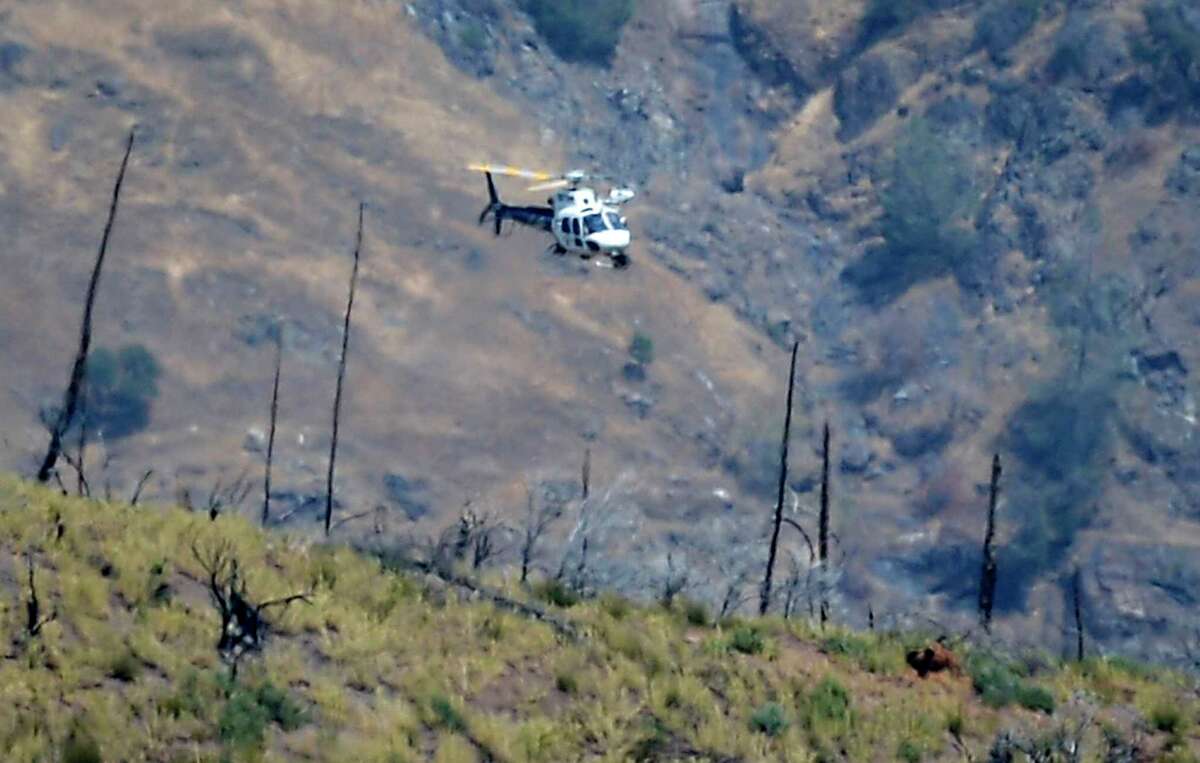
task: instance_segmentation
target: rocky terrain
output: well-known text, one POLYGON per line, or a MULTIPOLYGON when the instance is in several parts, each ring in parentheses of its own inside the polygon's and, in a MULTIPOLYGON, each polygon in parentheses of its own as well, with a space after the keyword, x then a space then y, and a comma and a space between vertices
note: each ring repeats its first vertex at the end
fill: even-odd
POLYGON ((0 414, 4 466, 28 473, 45 441, 37 411, 55 401, 69 361, 78 308, 125 131, 136 123, 138 143, 99 301, 99 345, 145 345, 163 369, 145 430, 92 447, 92 468, 125 494, 148 467, 155 501, 258 473, 270 386, 272 325, 285 326, 278 506, 294 527, 316 527, 356 199, 368 202, 367 246, 350 363, 338 494, 347 534, 432 532, 471 507, 519 522, 526 483, 541 495, 570 493, 585 449, 591 449, 593 485, 603 488, 612 543, 597 581, 638 588, 686 558, 697 596, 710 596, 753 563, 772 500, 788 347, 800 342, 792 485, 801 523, 812 523, 821 423, 832 423, 840 619, 932 615, 945 624, 971 621, 991 453, 1005 459, 1000 525, 1000 628, 1009 637, 1053 646, 1069 639, 1065 602, 1072 570, 1081 569, 1088 637, 1102 648, 1186 664, 1198 645, 1193 609, 1200 586, 1200 466, 1194 378, 1199 348, 1200 18, 1188 2, 704 1, 637 2, 607 62, 565 62, 528 13, 536 4, 481 0, 239 2, 223 5, 114 3, 102 12, 75 2, 17 3, 0 12, 0 95, 10 128, 0 138, 0 216, 8 233, 0 283, 0 344, 6 368, 0 414), (461 166, 479 158, 547 168, 596 165, 637 184, 634 269, 618 274, 551 258, 531 232, 493 239, 472 223, 485 194, 461 166), (633 336, 652 338, 654 361, 629 368, 633 336))

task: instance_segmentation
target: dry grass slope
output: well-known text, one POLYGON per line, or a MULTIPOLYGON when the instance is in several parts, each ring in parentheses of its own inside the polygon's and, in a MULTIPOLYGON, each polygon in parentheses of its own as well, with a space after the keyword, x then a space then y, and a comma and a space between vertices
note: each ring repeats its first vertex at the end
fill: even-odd
POLYGON ((564 761, 569 760, 958 760, 962 744, 980 756, 1003 728, 1041 739, 1092 716, 1084 739, 1098 753, 1104 732, 1141 740, 1142 747, 1184 758, 1196 747, 1197 694, 1182 677, 1104 661, 1069 667, 1044 663, 1022 681, 1053 696, 1054 714, 984 702, 967 676, 918 679, 905 667, 904 651, 918 636, 817 632, 804 624, 773 619, 698 627, 694 607, 644 609, 611 597, 578 604, 565 613, 588 635, 574 644, 559 640, 548 627, 455 595, 429 581, 384 569, 379 562, 350 551, 262 533, 238 517, 216 520, 174 508, 141 508, 68 499, 10 478, 0 478, 0 584, 5 655, 0 667, 0 740, 9 761, 112 760, 564 761), (251 595, 261 600, 313 588, 312 602, 273 611, 273 629, 262 654, 245 662, 235 683, 215 652, 218 622, 190 547, 220 540, 234 547, 251 595), (26 555, 32 554, 42 611, 56 615, 35 638, 25 637, 26 555))

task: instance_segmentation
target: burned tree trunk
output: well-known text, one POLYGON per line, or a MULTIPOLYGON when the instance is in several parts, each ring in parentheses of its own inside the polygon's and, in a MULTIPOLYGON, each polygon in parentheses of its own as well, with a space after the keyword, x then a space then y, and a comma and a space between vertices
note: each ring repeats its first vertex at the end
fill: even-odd
POLYGON ((1080 569, 1077 565, 1073 570, 1072 583, 1073 613, 1076 633, 1076 661, 1083 662, 1085 655, 1084 630, 1082 616, 1082 607, 1081 574, 1080 569))
POLYGON ((997 565, 993 545, 995 529, 995 516, 1002 468, 999 454, 995 454, 993 459, 990 484, 988 509, 984 542, 979 597, 980 622, 986 632, 990 632, 997 576, 997 565))
POLYGON ((192 554, 207 576, 206 586, 212 603, 221 618, 220 633, 216 646, 219 656, 230 665, 232 677, 236 679, 239 662, 244 656, 260 650, 270 626, 264 614, 271 607, 286 607, 293 602, 311 603, 312 590, 258 603, 252 602, 231 545, 228 541, 218 541, 205 548, 193 541, 192 554))
POLYGON ((274 375, 270 408, 269 426, 264 479, 264 497, 261 524, 265 527, 269 521, 271 492, 271 479, 276 431, 279 389, 281 372, 282 354, 282 327, 277 325, 275 337, 276 347, 274 375))
POLYGON ((823 431, 822 460, 822 473, 818 527, 818 560, 822 573, 820 599, 820 622, 823 626, 828 620, 829 605, 826 587, 828 574, 828 551, 830 508, 830 493, 829 486, 830 464, 830 426, 826 421, 823 431))
POLYGON ((336 386, 333 412, 332 433, 327 479, 326 508, 324 523, 325 536, 330 536, 333 508, 335 464, 339 430, 340 409, 347 357, 352 312, 361 251, 363 224, 364 204, 360 202, 359 208, 356 244, 354 251, 348 298, 344 320, 342 342, 336 386))
POLYGON ((781 447, 781 460, 777 502, 768 554, 767 565, 760 591, 759 614, 764 616, 769 609, 771 596, 773 569, 777 555, 780 532, 783 520, 783 511, 786 489, 791 416, 792 412, 796 362, 799 342, 795 342, 792 350, 786 404, 786 408, 781 447))
POLYGON ((27 557, 29 593, 29 598, 26 602, 26 633, 29 638, 36 638, 44 626, 55 619, 57 612, 52 612, 49 616, 42 618, 41 613, 41 606, 36 587, 34 561, 31 553, 27 557))
POLYGON ((49 480, 61 454, 64 436, 74 420, 86 372, 86 364, 91 343, 92 327, 92 316, 103 265, 106 257, 109 240, 117 212, 121 188, 134 141, 134 131, 130 130, 126 149, 113 190, 108 217, 87 290, 80 332, 79 344, 64 397, 63 405, 50 428, 50 441, 47 452, 37 474, 37 480, 43 484, 49 480))

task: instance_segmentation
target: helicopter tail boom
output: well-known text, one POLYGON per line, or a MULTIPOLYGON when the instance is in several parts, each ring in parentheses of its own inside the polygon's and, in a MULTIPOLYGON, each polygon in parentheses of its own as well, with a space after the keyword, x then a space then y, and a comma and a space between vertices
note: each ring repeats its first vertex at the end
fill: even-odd
POLYGON ((478 222, 481 226, 490 215, 493 219, 495 235, 500 236, 503 220, 511 220, 532 227, 549 231, 553 217, 553 210, 549 207, 525 206, 511 206, 503 203, 498 196, 491 171, 485 171, 489 197, 489 203, 480 214, 478 222))

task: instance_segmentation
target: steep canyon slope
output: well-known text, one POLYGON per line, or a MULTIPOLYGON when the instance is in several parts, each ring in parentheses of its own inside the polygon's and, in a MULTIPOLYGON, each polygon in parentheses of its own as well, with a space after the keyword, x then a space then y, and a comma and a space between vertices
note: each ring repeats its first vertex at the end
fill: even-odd
POLYGON ((1200 445, 1195 436, 1200 219, 1200 19, 1187 2, 701 1, 637 2, 608 63, 564 62, 535 25, 537 4, 495 0, 243 1, 222 4, 18 2, 0 12, 0 217, 8 234, 0 256, 0 344, 6 368, 0 411, 4 466, 27 472, 44 440, 37 411, 55 399, 70 356, 80 300, 124 133, 136 123, 138 142, 99 303, 100 346, 144 345, 162 367, 146 427, 93 448, 92 467, 125 492, 148 467, 157 501, 258 472, 270 389, 272 325, 282 323, 286 344, 276 502, 294 527, 310 524, 320 495, 356 199, 368 203, 367 247, 349 371, 338 497, 347 533, 428 533, 452 520, 465 505, 518 520, 525 488, 569 497, 585 449, 613 527, 604 580, 636 588, 687 558, 698 597, 751 563, 770 506, 789 344, 801 342, 792 489, 809 524, 822 421, 832 422, 841 618, 863 621, 868 603, 891 618, 922 612, 967 621, 973 605, 988 464, 994 450, 1006 460, 1000 553, 1002 626, 1010 635, 1054 645, 1063 639, 1065 580, 1082 568, 1089 636, 1105 647, 1183 661, 1195 640, 1194 603, 1200 589, 1200 445), (554 259, 531 232, 494 239, 473 223, 484 191, 461 167, 480 158, 546 168, 596 164, 637 184, 635 268, 621 274, 554 259), (652 339, 654 360, 643 368, 627 368, 634 335, 652 339))

